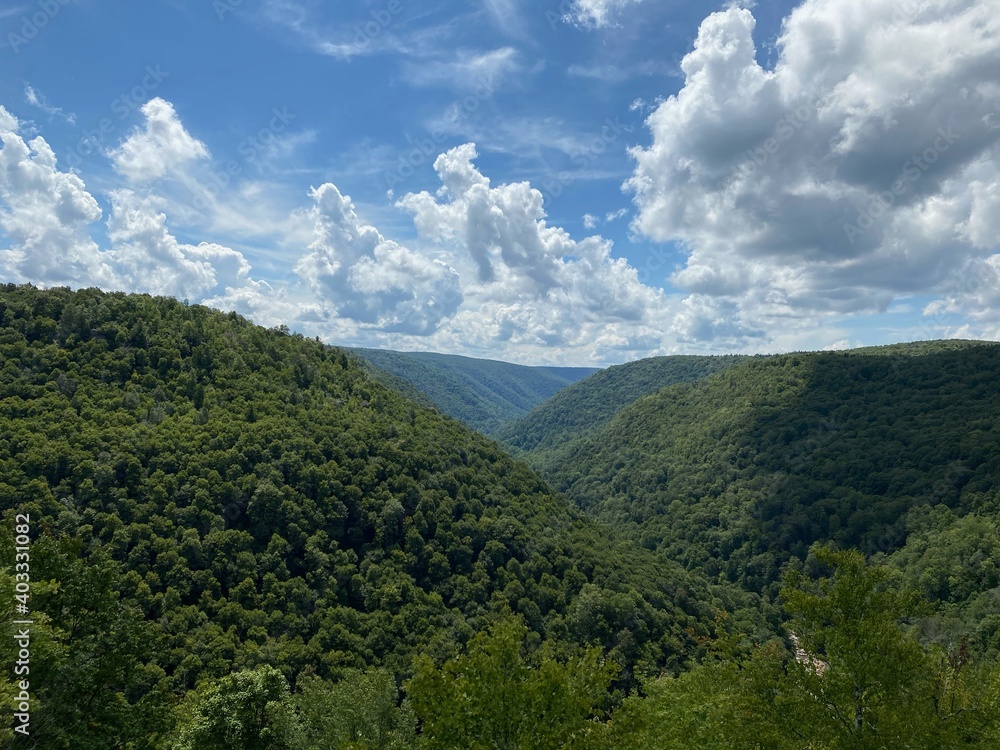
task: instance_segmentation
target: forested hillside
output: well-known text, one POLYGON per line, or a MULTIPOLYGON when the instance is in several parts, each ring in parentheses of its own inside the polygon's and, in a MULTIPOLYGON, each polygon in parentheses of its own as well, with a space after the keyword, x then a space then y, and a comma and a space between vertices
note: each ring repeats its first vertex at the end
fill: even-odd
MULTIPOLYGON (((751 359, 695 382, 673 386, 637 400, 597 432, 584 433, 556 449, 526 454, 540 471, 582 507, 650 548, 712 577, 721 575, 759 592, 779 580, 782 564, 792 556, 804 558, 812 543, 827 540, 871 554, 901 549, 912 530, 926 535, 933 526, 947 530, 964 523, 984 547, 970 557, 953 586, 923 576, 929 596, 996 586, 991 559, 996 557, 994 520, 1000 499, 1000 345, 942 342, 842 353, 795 354, 751 359), (959 520, 975 513, 980 521, 959 520)), ((941 552, 918 535, 911 542, 931 551, 907 551, 913 562, 941 552)))
POLYGON ((734 355, 704 356, 686 356, 682 355, 646 359, 602 370, 561 391, 523 417, 502 427, 495 433, 495 437, 515 449, 539 454, 603 427, 620 410, 639 398, 673 384, 693 381, 737 363, 745 358, 734 355))
MULTIPOLYGON (((938 344, 840 354, 659 363, 634 380, 636 391, 660 377, 684 379, 618 410, 585 393, 595 410, 566 444, 548 443, 538 464, 588 510, 618 529, 594 521, 498 444, 373 380, 349 353, 205 308, 147 296, 4 286, 0 295, 0 616, 7 624, 30 616, 30 740, 0 724, 0 745, 79 750, 118 748, 161 750, 580 750, 995 747, 1000 738, 997 488, 997 345, 938 344)), ((11 706, 22 688, 8 669, 0 677, 0 701, 11 706)), ((5 637, 0 659, 12 666, 22 645, 5 637)))
MULTIPOLYGON (((618 540, 551 491, 529 468, 477 433, 411 402, 366 376, 347 354, 314 341, 256 327, 241 318, 163 298, 8 286, 0 288, 0 495, 7 530, 0 539, 5 567, 13 562, 12 527, 16 514, 29 514, 33 542, 31 610, 37 621, 33 674, 40 747, 117 747, 124 727, 139 734, 163 731, 176 698, 202 681, 267 664, 290 682, 305 674, 330 679, 350 668, 384 667, 402 680, 417 653, 447 658, 504 613, 519 616, 534 637, 565 644, 597 644, 617 665, 614 679, 627 686, 633 667, 677 669, 698 653, 721 607, 698 577, 618 540)), ((4 576, 4 608, 10 608, 12 579, 4 576)))
POLYGON ((451 355, 417 352, 401 352, 358 348, 350 350, 372 366, 367 372, 375 378, 413 398, 420 394, 442 412, 486 434, 494 433, 501 425, 522 416, 566 387, 594 373, 596 368, 548 367, 529 367, 502 362, 451 355))

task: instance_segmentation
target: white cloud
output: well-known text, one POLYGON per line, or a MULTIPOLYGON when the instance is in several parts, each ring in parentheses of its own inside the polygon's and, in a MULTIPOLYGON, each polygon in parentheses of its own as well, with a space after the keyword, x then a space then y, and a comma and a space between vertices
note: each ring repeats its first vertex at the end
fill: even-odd
POLYGON ((572 8, 566 16, 567 21, 589 28, 600 28, 611 24, 615 15, 628 5, 637 4, 643 0, 573 0, 572 8))
POLYGON ((5 133, 16 133, 20 126, 18 119, 4 108, 5 107, 0 106, 0 132, 5 133))
POLYGON ((361 14, 356 22, 344 24, 331 28, 323 23, 316 9, 315 3, 296 0, 263 0, 259 7, 259 21, 269 29, 283 29, 291 32, 296 40, 302 42, 316 53, 347 62, 355 58, 389 52, 406 52, 410 46, 393 32, 402 4, 390 4, 361 14), (389 5, 396 10, 390 13, 389 5))
POLYGON ((88 226, 102 217, 101 208, 78 176, 59 171, 53 151, 43 138, 37 137, 26 143, 19 133, 20 122, 4 108, 0 108, 0 225, 10 241, 10 247, 0 250, 0 271, 5 278, 21 281, 32 281, 45 285, 74 284, 84 280, 97 284, 110 282, 114 276, 88 233, 88 226))
POLYGON ((455 312, 462 299, 457 273, 443 261, 431 259, 383 237, 376 228, 362 223, 349 196, 344 196, 333 184, 325 184, 311 193, 315 205, 307 214, 314 224, 315 236, 308 253, 296 264, 295 271, 330 311, 374 329, 414 335, 426 335, 436 330, 443 320, 455 312))
MULTIPOLYGON (((173 188, 190 188, 207 166, 189 169, 177 149, 154 143, 163 172, 180 179, 156 184, 161 196, 148 186, 111 190, 106 249, 89 237, 102 212, 79 176, 59 171, 49 145, 39 138, 25 144, 16 118, 0 107, 0 227, 11 241, 10 249, 0 252, 0 272, 8 279, 46 284, 88 285, 172 295, 239 312, 264 325, 284 324, 335 343, 453 351, 531 362, 606 363, 683 350, 752 349, 767 345, 760 328, 737 303, 702 292, 683 299, 642 283, 652 263, 637 268, 612 255, 612 244, 596 235, 574 240, 566 231, 547 222, 542 193, 527 183, 494 184, 475 166, 476 148, 470 143, 439 155, 434 165, 441 182, 440 190, 406 195, 397 205, 411 214, 419 237, 406 248, 361 219, 354 203, 331 183, 311 191, 312 206, 242 219, 228 208, 238 203, 266 207, 283 188, 282 184, 242 181, 212 195, 209 230, 226 237, 265 237, 277 252, 254 254, 254 269, 244 253, 219 243, 186 244, 169 228, 172 220, 191 230, 191 218, 171 196, 173 188), (269 283, 260 280, 259 261, 263 258, 269 283), (293 279, 287 275, 297 254, 293 279)), ((794 320, 783 329, 784 341, 800 341, 816 330, 794 320)), ((173 136, 187 132, 165 101, 166 118, 147 114, 149 121, 170 122, 173 136)), ((990 223, 969 223, 968 236, 989 235, 990 223)), ((831 343, 845 334, 832 329, 816 343, 831 343)), ((603 214, 603 221, 620 219, 621 210, 603 214)), ((146 164, 141 149, 127 153, 146 164)), ((156 166, 138 170, 143 176, 159 171, 156 166)), ((739 267, 729 284, 739 284, 739 267)), ((126 141, 135 145, 142 132, 126 141)))
POLYGON ((717 346, 736 348, 743 348, 747 338, 765 338, 765 331, 744 326, 740 321, 739 311, 733 302, 698 294, 685 297, 679 311, 673 318, 671 330, 679 342, 688 343, 710 342, 717 346))
POLYGON ((526 26, 520 6, 520 0, 483 0, 483 6, 497 28, 510 36, 517 38, 527 38, 526 26))
POLYGON ((156 209, 154 198, 142 198, 129 190, 112 191, 108 229, 109 247, 102 250, 90 236, 91 226, 102 218, 102 210, 78 175, 59 171, 53 151, 41 136, 27 144, 19 134, 20 122, 4 108, 0 107, 0 223, 12 246, 0 252, 0 273, 6 279, 48 286, 63 285, 74 287, 92 286, 200 299, 207 294, 223 295, 249 291, 265 291, 265 286, 250 277, 250 265, 240 253, 221 245, 206 243, 196 246, 181 244, 167 229, 165 215, 156 209))
POLYGON ((475 52, 467 50, 458 50, 452 60, 421 60, 405 64, 404 75, 411 84, 422 86, 447 86, 464 91, 470 91, 476 89, 494 89, 506 76, 523 70, 517 51, 509 46, 485 52, 475 52))
MULTIPOLYGON (((617 131, 609 131, 602 126, 592 133, 579 131, 575 125, 554 117, 529 116, 476 120, 458 115, 431 123, 431 128, 474 142, 484 150, 503 153, 520 158, 532 158, 547 163, 547 152, 561 152, 573 161, 573 180, 619 178, 623 176, 620 172, 611 173, 600 171, 593 164, 600 153, 611 147, 618 138, 617 131)), ((622 132, 626 128, 615 123, 622 132)))
POLYGON ((694 48, 681 63, 686 82, 680 92, 661 103, 646 121, 654 139, 650 147, 633 149, 636 171, 627 184, 639 209, 633 228, 655 241, 675 241, 688 251, 687 263, 671 279, 676 287, 732 304, 748 319, 775 331, 792 318, 800 325, 814 325, 827 314, 881 311, 896 297, 910 293, 945 292, 967 263, 977 264, 997 249, 1000 224, 1000 128, 994 127, 1000 99, 995 70, 1000 69, 1000 18, 995 1, 807 0, 786 18, 777 45, 778 61, 771 71, 757 64, 751 11, 732 7, 703 21, 694 48))
MULTIPOLYGON (((649 60, 630 65, 601 64, 583 65, 575 64, 566 69, 569 74, 577 77, 593 79, 605 83, 620 83, 637 77, 652 76, 664 77, 670 75, 674 69, 673 64, 658 60, 649 60)), ((643 100, 638 99, 633 101, 633 105, 643 100)), ((629 106, 632 111, 638 108, 629 106)))
POLYGON ((76 123, 76 116, 72 113, 68 114, 64 112, 63 108, 50 105, 42 94, 36 89, 29 84, 25 84, 25 99, 27 103, 41 110, 52 117, 57 117, 62 119, 72 125, 76 123))
POLYGON ((611 223, 623 217, 628 214, 628 208, 623 208, 605 214, 604 218, 588 213, 584 214, 583 219, 583 224, 586 229, 595 229, 601 223, 611 223))
POLYGON ((108 234, 113 246, 111 252, 120 287, 130 291, 138 291, 181 298, 201 299, 207 294, 248 285, 256 286, 250 277, 251 267, 241 253, 218 244, 204 243, 194 246, 181 243, 167 230, 165 214, 159 211, 153 199, 139 196, 129 189, 112 192, 112 209, 108 224, 108 234))
POLYGON ((116 149, 110 153, 116 170, 133 183, 148 182, 159 179, 193 161, 209 158, 210 154, 206 146, 188 133, 179 119, 172 104, 157 96, 142 106, 141 111, 146 120, 144 127, 135 131, 116 149))
POLYGON ((413 214, 419 234, 451 254, 452 262, 463 271, 464 305, 433 340, 450 351, 460 341, 465 351, 481 349, 525 361, 551 357, 553 352, 573 353, 574 361, 601 361, 626 357, 633 352, 649 353, 663 347, 672 307, 664 292, 641 284, 637 271, 624 260, 611 258, 611 243, 597 236, 575 241, 563 229, 546 224, 542 193, 523 182, 495 186, 472 164, 477 155, 474 145, 466 144, 442 154, 434 164, 443 186, 434 196, 427 192, 406 195, 398 204, 413 214))

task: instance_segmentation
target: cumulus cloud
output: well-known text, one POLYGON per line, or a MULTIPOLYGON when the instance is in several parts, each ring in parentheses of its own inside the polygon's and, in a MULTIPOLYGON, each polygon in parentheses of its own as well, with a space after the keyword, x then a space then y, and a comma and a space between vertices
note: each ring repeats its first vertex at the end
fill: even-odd
POLYGON ((739 310, 734 303, 705 295, 694 294, 684 298, 677 313, 672 320, 670 331, 681 343, 697 343, 710 342, 716 345, 738 348, 743 346, 748 338, 764 338, 767 334, 762 330, 743 325, 740 321, 739 310))
POLYGON ((88 233, 88 226, 102 217, 101 208, 78 176, 59 171, 55 155, 47 142, 39 136, 26 143, 20 134, 20 122, 4 108, 0 107, 0 224, 11 246, 0 251, 0 270, 7 279, 36 282, 47 285, 72 284, 85 280, 97 284, 110 282, 114 275, 88 233))
POLYGON ((378 330, 425 336, 437 329, 442 320, 455 312, 462 300, 458 274, 443 261, 429 258, 383 237, 379 231, 361 220, 350 197, 343 195, 335 185, 327 183, 312 191, 313 206, 307 214, 314 225, 314 239, 307 254, 300 259, 295 268, 296 272, 322 302, 337 314, 378 330))
POLYGON ((64 285, 72 287, 95 286, 199 299, 209 294, 220 296, 265 291, 266 286, 250 278, 250 265, 240 252, 210 242, 195 246, 180 243, 167 229, 165 215, 156 209, 155 198, 138 196, 131 190, 112 191, 108 232, 109 246, 102 250, 91 236, 92 226, 104 216, 102 210, 78 175, 60 171, 53 150, 40 136, 26 143, 19 133, 20 121, 0 106, 0 224, 11 245, 0 251, 0 273, 5 279, 47 286, 64 285))
POLYGON ((919 0, 903 4, 889 0, 807 0, 786 18, 777 45, 778 61, 772 70, 757 64, 752 12, 734 6, 703 21, 693 50, 681 63, 686 82, 679 93, 662 102, 647 120, 653 144, 632 150, 637 168, 625 187, 634 192, 638 211, 633 227, 652 240, 676 242, 688 252, 686 264, 673 276, 674 285, 700 296, 737 303, 744 314, 758 320, 883 310, 897 295, 947 291, 968 264, 980 269, 997 248, 1000 189, 1000 92, 995 71, 1000 69, 1000 15, 994 2, 919 0))
POLYGON ((156 180, 192 161, 209 158, 209 152, 206 146, 187 132, 177 115, 172 104, 158 97, 145 103, 140 110, 146 120, 143 127, 135 131, 116 149, 110 153, 115 169, 133 183, 142 183, 156 180))
POLYGON ((206 294, 225 291, 244 286, 257 287, 250 276, 251 266, 241 253, 218 244, 202 243, 196 246, 181 243, 167 228, 166 215, 157 210, 154 199, 139 196, 129 189, 112 192, 112 211, 108 223, 108 232, 112 245, 111 253, 121 288, 181 298, 202 299, 206 294))
POLYGON ((547 225, 542 193, 525 182, 493 186, 472 162, 478 155, 472 143, 442 153, 434 165, 443 186, 433 195, 425 191, 406 195, 397 204, 411 213, 421 238, 432 241, 451 253, 457 266, 469 268, 463 289, 467 301, 437 340, 462 340, 474 347, 509 352, 509 357, 534 358, 542 351, 576 349, 580 360, 600 361, 613 350, 618 358, 632 351, 654 351, 663 346, 671 307, 663 291, 642 284, 637 269, 611 255, 611 243, 597 236, 574 241, 562 228, 547 225))

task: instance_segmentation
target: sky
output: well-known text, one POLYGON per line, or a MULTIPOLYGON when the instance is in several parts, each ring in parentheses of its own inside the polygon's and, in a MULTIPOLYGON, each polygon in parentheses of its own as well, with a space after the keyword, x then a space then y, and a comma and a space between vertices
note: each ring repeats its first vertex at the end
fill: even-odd
POLYGON ((266 327, 281 325, 332 344, 446 352, 529 364, 608 365, 665 354, 821 350, 949 337, 1000 339, 1000 0, 806 0, 802 2, 693 3, 668 0, 379 0, 329 3, 312 0, 6 0, 0 10, 0 281, 168 295, 239 313, 266 327))

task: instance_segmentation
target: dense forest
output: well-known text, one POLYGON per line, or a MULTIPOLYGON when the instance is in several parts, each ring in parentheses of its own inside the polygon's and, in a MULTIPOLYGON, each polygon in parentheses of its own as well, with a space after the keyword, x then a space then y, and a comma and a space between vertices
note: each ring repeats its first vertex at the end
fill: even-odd
MULTIPOLYGON (((143 716, 162 716, 158 705, 206 680, 267 663, 292 681, 303 672, 330 679, 349 669, 380 667, 401 678, 409 675, 414 655, 454 656, 473 634, 505 614, 518 615, 535 638, 563 644, 598 643, 620 664, 616 680, 627 688, 633 667, 678 669, 697 655, 721 605, 701 579, 609 534, 552 492, 530 469, 466 427, 410 402, 366 376, 348 354, 299 337, 256 327, 239 318, 161 298, 6 287, 0 297, 0 492, 8 525, 16 514, 29 514, 38 537, 33 558, 34 606, 52 617, 52 660, 37 655, 40 690, 36 699, 52 714, 51 727, 67 726, 73 702, 56 697, 67 691, 100 691, 143 716), (104 683, 102 671, 129 668, 104 683)), ((89 719, 95 748, 120 729, 111 716, 89 719)), ((0 541, 11 560, 10 534, 0 541)), ((151 717, 135 729, 157 725, 151 717)))
POLYGON ((492 434, 509 422, 528 413, 532 409, 551 398, 567 386, 595 373, 595 368, 549 367, 529 367, 497 361, 425 352, 402 352, 357 348, 348 350, 360 357, 363 369, 375 379, 407 395, 410 399, 429 405, 485 434, 492 434))
MULTIPOLYGON (((529 458, 564 495, 496 442, 377 381, 354 355, 299 336, 166 298, 9 285, 0 290, 0 617, 12 625, 21 581, 16 534, 30 535, 31 739, 0 725, 3 746, 58 748, 329 748, 339 750, 425 748, 888 748, 995 747, 1000 740, 998 645, 996 372, 1000 346, 933 345, 869 352, 760 358, 674 358, 631 368, 631 384, 602 372, 562 392, 598 385, 557 408, 580 413, 553 428, 569 439, 537 439, 545 424, 532 415, 529 458)), ((15 706, 17 642, 0 641, 0 703, 15 706)))
POLYGON ((743 357, 732 355, 710 356, 686 356, 682 355, 646 359, 602 370, 583 380, 562 390, 521 418, 507 422, 496 432, 495 437, 517 451, 536 453, 548 450, 597 430, 611 420, 616 413, 642 396, 653 393, 669 385, 694 381, 739 362, 743 357))
POLYGON ((539 471, 580 506, 642 545, 713 579, 721 577, 758 592, 776 593, 785 562, 806 556, 812 543, 829 541, 881 557, 908 573, 924 594, 964 612, 978 643, 986 650, 1000 649, 1000 600, 996 597, 1000 488, 1000 345, 965 342, 925 342, 840 353, 798 354, 752 358, 697 381, 668 387, 634 401, 598 430, 580 430, 551 449, 544 443, 524 454, 539 471))

